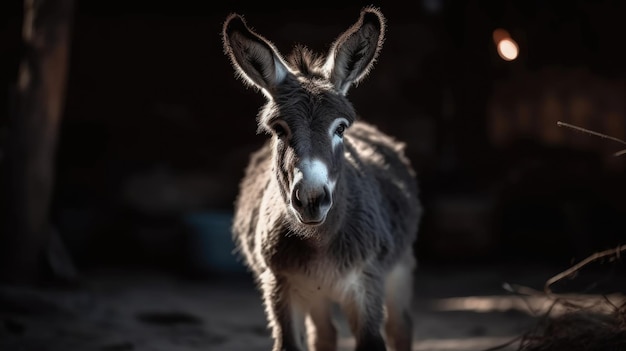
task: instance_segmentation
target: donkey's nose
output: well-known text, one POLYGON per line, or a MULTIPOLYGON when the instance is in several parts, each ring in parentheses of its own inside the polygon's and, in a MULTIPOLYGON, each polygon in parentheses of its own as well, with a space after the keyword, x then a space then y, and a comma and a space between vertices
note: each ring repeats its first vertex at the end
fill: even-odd
POLYGON ((299 212, 307 211, 311 214, 316 214, 322 207, 328 207, 331 203, 331 195, 327 186, 317 187, 307 187, 301 183, 297 183, 292 192, 292 197, 291 201, 294 208, 299 212))

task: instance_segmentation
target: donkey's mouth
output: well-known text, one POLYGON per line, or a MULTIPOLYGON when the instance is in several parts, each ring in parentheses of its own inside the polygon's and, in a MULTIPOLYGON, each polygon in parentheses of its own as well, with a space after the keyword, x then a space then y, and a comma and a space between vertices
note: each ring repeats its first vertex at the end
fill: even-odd
POLYGON ((324 219, 315 221, 311 221, 311 220, 308 221, 301 219, 300 220, 301 223, 308 226, 318 226, 324 223, 325 219, 324 217, 324 219))
POLYGON ((297 211, 293 211, 295 215, 295 216, 300 224, 313 227, 318 226, 324 223, 326 219, 326 214, 323 215, 318 218, 312 218, 310 217, 308 218, 302 214, 297 211))

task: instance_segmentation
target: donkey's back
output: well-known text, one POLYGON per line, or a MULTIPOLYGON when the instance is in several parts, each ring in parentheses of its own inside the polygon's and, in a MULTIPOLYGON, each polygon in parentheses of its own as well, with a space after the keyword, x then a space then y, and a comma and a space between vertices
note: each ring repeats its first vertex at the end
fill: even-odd
POLYGON ((381 229, 387 231, 393 235, 392 241, 395 247, 391 253, 392 261, 404 250, 413 245, 417 237, 419 220, 421 215, 421 207, 418 198, 418 190, 414 171, 409 160, 405 154, 405 143, 397 141, 393 138, 381 132, 374 126, 364 123, 357 123, 349 131, 346 143, 346 159, 353 160, 355 175, 353 179, 362 185, 358 188, 370 193, 361 196, 362 200, 378 207, 383 212, 380 219, 386 222, 381 229))

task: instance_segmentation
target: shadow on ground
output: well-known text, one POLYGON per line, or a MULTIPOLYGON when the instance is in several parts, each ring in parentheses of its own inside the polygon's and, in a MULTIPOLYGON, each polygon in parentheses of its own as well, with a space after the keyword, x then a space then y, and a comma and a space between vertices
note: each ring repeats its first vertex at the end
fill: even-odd
MULTIPOLYGON (((109 272, 90 275, 78 289, 30 289, 0 285, 0 350, 11 351, 136 351, 187 351, 200 350, 241 351, 266 351, 272 348, 259 295, 247 277, 224 279, 184 279, 170 275, 141 272, 109 272)), ((420 270, 417 274, 415 304, 414 351, 479 351, 502 344, 520 335, 536 321, 539 312, 547 306, 544 301, 526 301, 503 288, 503 284, 510 283, 541 289, 545 280, 556 272, 543 269, 512 269, 501 267, 497 270, 492 268, 420 270)), ((341 336, 340 345, 342 350, 349 350, 353 343, 344 320, 338 314, 341 336)))

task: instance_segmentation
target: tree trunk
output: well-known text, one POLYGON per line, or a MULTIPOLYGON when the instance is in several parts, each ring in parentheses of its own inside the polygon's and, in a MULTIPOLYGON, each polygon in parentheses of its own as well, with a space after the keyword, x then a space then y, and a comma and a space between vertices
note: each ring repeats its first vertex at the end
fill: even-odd
POLYGON ((73 0, 25 0, 23 30, 24 50, 13 99, 4 169, 5 193, 3 197, 3 227, 0 233, 0 280, 21 283, 32 283, 41 278, 41 259, 50 242, 51 231, 49 217, 54 175, 54 162, 59 124, 63 110, 70 43, 71 21, 73 9, 73 0))

